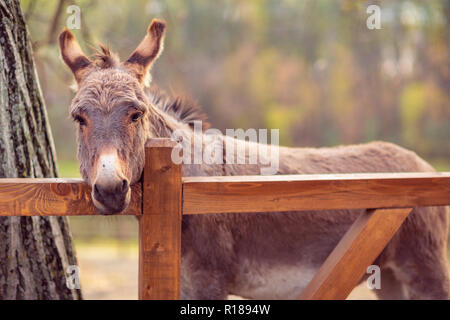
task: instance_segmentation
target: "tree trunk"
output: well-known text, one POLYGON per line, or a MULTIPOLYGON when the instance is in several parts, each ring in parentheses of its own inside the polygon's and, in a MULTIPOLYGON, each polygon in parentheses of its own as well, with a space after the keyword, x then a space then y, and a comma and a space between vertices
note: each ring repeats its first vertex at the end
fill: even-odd
MULTIPOLYGON (((29 37, 18 0, 0 0, 0 177, 56 177, 57 171, 54 146, 41 91, 35 69, 29 37)), ((66 267, 77 264, 68 223, 66 217, 1 217, 0 222, 0 299, 81 299, 81 290, 69 289, 66 285, 66 267)))

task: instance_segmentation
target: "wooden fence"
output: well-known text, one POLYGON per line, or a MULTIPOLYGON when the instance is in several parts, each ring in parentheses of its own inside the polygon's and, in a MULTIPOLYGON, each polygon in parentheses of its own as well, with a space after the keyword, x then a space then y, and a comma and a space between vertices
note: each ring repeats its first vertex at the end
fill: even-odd
MULTIPOLYGON (((246 213, 315 210, 352 209, 370 209, 360 215, 340 241, 299 298, 304 299, 345 299, 363 276, 367 268, 381 252, 414 207, 450 205, 450 173, 393 173, 371 174, 301 175, 204 177, 182 177, 181 165, 174 164, 171 160, 171 152, 176 143, 168 139, 152 139, 147 143, 145 165, 142 184, 133 186, 131 202, 127 210, 120 214, 137 216, 139 220, 139 299, 180 299, 181 227, 181 214, 213 214, 240 212, 246 213)), ((56 179, 0 179, 0 216, 50 216, 99 215, 90 198, 90 188, 80 179, 56 179)))

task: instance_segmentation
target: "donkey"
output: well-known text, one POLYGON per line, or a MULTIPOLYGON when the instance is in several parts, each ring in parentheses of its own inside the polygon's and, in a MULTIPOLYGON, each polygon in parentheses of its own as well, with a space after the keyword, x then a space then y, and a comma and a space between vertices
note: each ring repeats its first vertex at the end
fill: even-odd
MULTIPOLYGON (((66 29, 60 34, 59 43, 62 58, 74 75, 78 89, 70 107, 70 114, 77 124, 78 158, 82 177, 92 188, 92 200, 102 214, 118 213, 126 208, 130 200, 130 185, 139 181, 144 167, 144 146, 147 139, 155 137, 171 137, 174 131, 181 132, 183 148, 198 134, 203 144, 234 139, 221 134, 210 135, 195 133, 192 128, 192 120, 205 120, 204 116, 193 103, 172 98, 155 89, 149 91, 149 70, 162 51, 166 26, 163 21, 153 20, 140 44, 126 61, 120 62, 117 56, 101 45, 96 55, 90 59, 85 55, 71 32, 66 29)), ((335 211, 245 214, 241 213, 183 216, 182 228, 181 299, 225 299, 229 293, 251 299, 293 299, 299 295, 346 231, 363 210, 341 210, 335 211)), ((381 289, 375 291, 380 299, 449 299, 449 276, 447 266, 446 250, 449 220, 446 207, 414 208, 402 226, 375 262, 381 269, 381 289)), ((356 172, 398 172, 435 171, 432 167, 413 152, 387 142, 373 142, 367 144, 321 148, 296 148, 280 147, 278 174, 351 173, 356 172)), ((182 164, 183 176, 260 175, 261 163, 251 164, 247 161, 243 164, 182 164)), ((250 142, 235 139, 231 142, 249 149, 250 142)))

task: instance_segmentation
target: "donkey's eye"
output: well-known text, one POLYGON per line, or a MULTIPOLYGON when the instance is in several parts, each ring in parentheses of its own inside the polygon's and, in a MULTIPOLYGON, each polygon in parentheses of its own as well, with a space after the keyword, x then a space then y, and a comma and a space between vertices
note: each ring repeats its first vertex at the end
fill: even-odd
POLYGON ((135 112, 137 113, 133 113, 131 116, 131 120, 132 122, 136 122, 140 119, 142 118, 142 113, 140 112, 135 112))
POLYGON ((84 118, 81 116, 78 115, 74 117, 74 121, 78 122, 79 124, 83 126, 86 125, 86 122, 85 118, 84 118))

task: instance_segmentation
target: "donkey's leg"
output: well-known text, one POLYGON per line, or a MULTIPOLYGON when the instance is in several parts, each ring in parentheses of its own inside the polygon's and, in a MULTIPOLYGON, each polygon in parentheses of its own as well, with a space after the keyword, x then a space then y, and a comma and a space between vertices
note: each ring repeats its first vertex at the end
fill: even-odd
POLYGON ((450 299, 449 278, 446 259, 440 259, 436 261, 430 260, 423 263, 419 266, 411 266, 411 268, 406 268, 400 277, 406 280, 402 282, 405 284, 407 295, 409 299, 450 299))
POLYGON ((387 268, 381 270, 381 289, 374 291, 380 299, 449 299, 449 279, 446 260, 432 262, 428 261, 426 265, 412 265, 408 267, 397 267, 393 269, 387 268))
POLYGON ((392 274, 386 271, 381 273, 382 285, 379 296, 387 298, 390 294, 389 289, 394 290, 392 295, 409 299, 449 299, 450 286, 447 257, 448 219, 445 207, 429 207, 427 208, 417 208, 412 212, 396 235, 390 256, 384 266, 391 268, 392 274), (383 291, 383 277, 387 288, 383 291))
POLYGON ((181 299, 227 299, 230 279, 234 273, 233 252, 233 240, 231 230, 222 222, 226 221, 226 217, 222 215, 191 215, 187 216, 183 216, 182 233, 181 285, 181 299))
POLYGON ((382 268, 381 271, 381 289, 374 289, 374 293, 376 294, 379 299, 388 300, 403 300, 408 298, 407 295, 406 287, 397 277, 394 272, 391 268, 382 268))
POLYGON ((374 291, 379 299, 393 300, 406 299, 449 299, 449 277, 447 267, 446 259, 440 259, 440 261, 432 261, 430 260, 425 263, 413 264, 408 266, 389 268, 389 267, 381 269, 381 289, 374 291))
POLYGON ((450 299, 450 285, 447 252, 448 230, 448 212, 446 207, 427 207, 425 208, 415 208, 417 215, 412 214, 413 221, 410 220, 406 230, 411 234, 408 238, 408 248, 402 247, 396 258, 396 264, 401 272, 399 276, 406 285, 409 299, 450 299), (405 258, 402 249, 411 252, 411 260, 405 258))
POLYGON ((187 255, 182 258, 181 267, 181 291, 180 298, 183 300, 206 300, 210 299, 217 300, 223 300, 227 298, 228 293, 225 278, 221 273, 220 270, 211 270, 204 265, 202 266, 194 255, 187 255))

